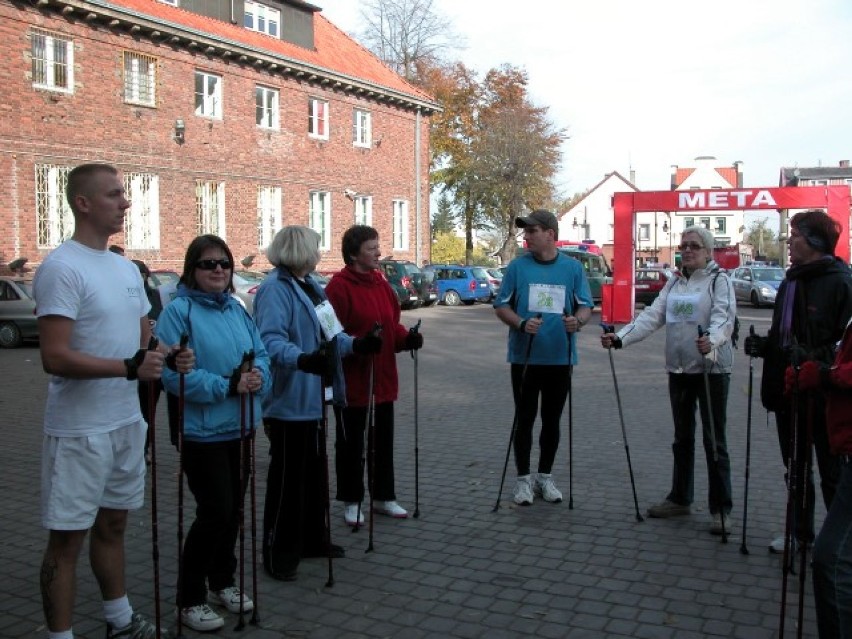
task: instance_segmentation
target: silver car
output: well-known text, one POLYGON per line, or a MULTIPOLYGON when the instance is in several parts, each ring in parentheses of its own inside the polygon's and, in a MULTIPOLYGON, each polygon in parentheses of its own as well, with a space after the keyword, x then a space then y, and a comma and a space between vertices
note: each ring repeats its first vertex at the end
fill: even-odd
POLYGON ((746 266, 735 269, 732 278, 732 282, 737 302, 746 301, 757 307, 765 305, 774 305, 778 289, 785 276, 785 271, 780 267, 746 266))
POLYGON ((31 280, 15 276, 0 276, 0 348, 13 348, 19 346, 24 339, 33 339, 38 337, 37 319, 35 313, 36 303, 32 296, 31 280))
POLYGON ((235 290, 234 294, 237 298, 245 307, 249 314, 253 314, 253 304, 255 295, 260 284, 267 275, 261 272, 247 271, 235 271, 233 274, 233 283, 235 290))

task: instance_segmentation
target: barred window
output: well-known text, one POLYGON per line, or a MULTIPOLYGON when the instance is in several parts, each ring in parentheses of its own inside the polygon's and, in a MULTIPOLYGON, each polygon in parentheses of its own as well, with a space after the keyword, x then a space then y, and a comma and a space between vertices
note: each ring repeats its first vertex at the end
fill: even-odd
POLYGON ((394 200, 392 204, 393 208, 393 250, 407 250, 409 246, 408 215, 408 202, 404 200, 394 200))
POLYGON ((160 249, 159 198, 158 175, 143 173, 124 173, 124 184, 126 195, 132 204, 125 216, 125 242, 128 249, 160 249))
POLYGON ((258 242, 258 246, 264 250, 271 242, 275 233, 281 228, 281 187, 265 186, 262 185, 257 187, 258 242))
POLYGON ((36 164, 35 169, 36 198, 37 242, 39 248, 52 248, 57 246, 72 235, 74 228, 74 220, 72 211, 66 200, 65 192, 71 167, 42 164, 36 164))
POLYGON ((260 127, 270 129, 279 129, 279 90, 260 86, 256 86, 256 124, 260 127))
POLYGON ((69 38, 50 32, 39 30, 31 30, 32 78, 33 86, 56 91, 73 92, 73 41, 69 38))
POLYGON ((355 217, 354 224, 372 226, 372 196, 357 196, 354 201, 355 207, 355 217))
POLYGON ((331 196, 329 192, 311 192, 310 196, 309 225, 320 234, 320 250, 330 250, 331 218, 331 196))
POLYGON ((225 201, 224 197, 225 185, 221 183, 198 180, 196 187, 197 235, 214 234, 225 240, 225 201))
POLYGON ((156 72, 157 62, 156 58, 142 54, 126 51, 123 55, 124 77, 124 96, 125 102, 149 106, 156 106, 156 99, 155 91, 156 85, 156 72))

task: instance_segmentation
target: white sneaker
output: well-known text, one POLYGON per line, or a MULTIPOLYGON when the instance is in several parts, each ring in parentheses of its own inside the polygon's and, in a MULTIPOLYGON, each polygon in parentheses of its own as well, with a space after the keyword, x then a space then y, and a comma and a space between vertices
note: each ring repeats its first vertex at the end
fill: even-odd
POLYGON ((534 499, 532 489, 530 475, 525 475, 517 478, 513 496, 514 502, 519 505, 531 505, 534 499))
POLYGON ((363 525, 365 521, 363 509, 359 509, 359 504, 357 503, 345 503, 344 512, 344 519, 347 525, 352 526, 361 525, 363 525))
POLYGON ((224 625, 224 619, 214 611, 206 604, 183 608, 180 613, 181 617, 181 623, 185 626, 199 632, 206 632, 221 629, 224 625))
POLYGON ((563 498, 562 493, 556 488, 551 474, 538 473, 533 488, 535 496, 541 496, 546 502, 557 503, 562 502, 563 498))
MULTIPOLYGON (((722 531, 723 523, 722 519, 723 515, 719 513, 712 513, 712 523, 710 529, 711 534, 716 535, 721 535, 722 531)), ((731 533, 734 523, 730 513, 724 514, 724 530, 726 534, 731 533)), ((782 550, 783 548, 783 541, 782 543, 782 550)))
POLYGON ((231 613, 240 613, 240 601, 242 598, 242 610, 245 612, 252 611, 254 606, 253 601, 236 586, 231 586, 219 591, 208 591, 208 601, 224 607, 231 613))
POLYGON ((395 501, 380 501, 375 503, 373 508, 375 512, 395 518, 408 518, 408 512, 404 509, 395 501))

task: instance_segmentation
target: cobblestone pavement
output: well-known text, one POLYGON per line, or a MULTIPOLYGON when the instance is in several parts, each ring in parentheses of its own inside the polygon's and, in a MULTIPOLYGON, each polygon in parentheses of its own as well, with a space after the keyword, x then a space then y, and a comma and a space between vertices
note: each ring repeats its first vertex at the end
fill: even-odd
MULTIPOLYGON (((375 518, 374 552, 366 553, 367 529, 353 534, 343 524, 340 504, 333 504, 333 540, 345 547, 348 556, 334 563, 334 586, 328 589, 326 560, 304 560, 296 582, 280 583, 259 572, 259 626, 236 632, 232 615, 220 637, 452 637, 655 638, 736 637, 754 639, 778 636, 781 583, 780 558, 767 552, 767 542, 783 531, 784 503, 783 473, 774 426, 755 400, 750 471, 747 555, 740 554, 745 461, 748 361, 740 352, 731 384, 728 427, 737 523, 728 545, 708 533, 706 473, 702 452, 698 450, 693 515, 674 519, 637 522, 607 355, 599 346, 598 331, 591 323, 579 336, 580 363, 574 372, 573 487, 569 487, 567 409, 563 421, 563 435, 554 475, 567 500, 558 506, 537 501, 532 507, 515 507, 509 499, 515 473, 510 465, 500 510, 493 512, 513 414, 505 352, 505 330, 487 305, 422 309, 403 314, 406 325, 422 318, 426 345, 419 359, 419 519, 375 518)), ((0 589, 0 636, 45 637, 38 588, 38 570, 46 536, 38 521, 41 422, 47 381, 35 345, 0 352, 0 430, 0 483, 6 511, 0 524, 0 558, 3 568, 0 589)), ((672 429, 662 359, 662 330, 645 343, 614 353, 641 512, 665 496, 670 482, 672 429)), ((158 421, 161 593, 165 621, 172 622, 176 553, 176 454, 169 445, 162 401, 158 421)), ((412 359, 406 353, 399 356, 401 391, 397 406, 396 469, 399 502, 413 511, 415 496, 412 359)), ((134 608, 150 616, 153 611, 150 510, 133 513, 127 539, 128 588, 134 608)), ((78 637, 102 637, 103 630, 98 591, 84 555, 79 569, 75 629, 78 637)), ((267 464, 266 440, 257 441, 258 503, 262 504, 267 464)), ((769 312, 744 308, 740 313, 745 332, 752 322, 760 332, 768 328, 769 312)), ((793 576, 787 606, 787 634, 794 632, 799 576, 793 576)), ((808 573, 804 636, 816 636, 811 590, 808 573)), ((755 368, 755 387, 760 381, 760 362, 755 368)))

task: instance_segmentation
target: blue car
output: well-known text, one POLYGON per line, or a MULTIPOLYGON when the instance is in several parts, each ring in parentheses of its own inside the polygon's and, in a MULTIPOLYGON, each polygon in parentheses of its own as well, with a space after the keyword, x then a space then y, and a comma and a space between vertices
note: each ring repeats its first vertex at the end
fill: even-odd
POLYGON ((438 301, 449 306, 456 306, 460 304, 471 305, 477 301, 486 302, 491 298, 492 290, 489 284, 488 274, 485 267, 456 265, 431 265, 423 268, 434 273, 434 278, 438 293, 438 301))

